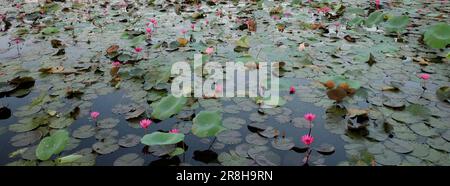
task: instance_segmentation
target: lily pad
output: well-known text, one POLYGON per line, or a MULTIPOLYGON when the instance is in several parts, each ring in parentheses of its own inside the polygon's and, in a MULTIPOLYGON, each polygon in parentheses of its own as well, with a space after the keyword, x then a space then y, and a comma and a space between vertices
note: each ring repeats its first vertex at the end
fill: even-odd
POLYGON ((97 122, 97 127, 99 128, 106 129, 113 128, 119 123, 119 119, 111 118, 105 118, 107 119, 103 119, 97 122))
POLYGON ((450 25, 446 23, 438 23, 436 24, 431 26, 425 31, 423 40, 426 44, 432 48, 444 48, 448 45, 450 44, 450 34, 449 29, 450 31, 450 25))
POLYGON ((171 133, 157 132, 153 132, 153 133, 145 135, 141 140, 141 143, 151 146, 156 145, 169 145, 178 143, 184 140, 185 135, 184 134, 176 133, 171 133))
POLYGON ((237 144, 241 142, 242 141, 242 137, 240 132, 239 131, 231 130, 227 130, 220 132, 217 136, 217 140, 225 144, 231 144, 229 145, 236 144, 237 144))
POLYGON ((245 139, 246 139, 247 142, 251 144, 260 145, 264 145, 268 143, 268 140, 266 138, 262 137, 259 135, 255 133, 250 133, 252 134, 248 134, 245 139))
POLYGON ((281 157, 277 154, 271 151, 266 151, 256 154, 254 159, 259 165, 264 166, 277 166, 281 165, 281 157))
POLYGON ((91 137, 95 135, 95 127, 94 127, 90 125, 84 125, 77 129, 72 133, 72 136, 79 139, 83 139, 91 137))
POLYGON ((446 86, 443 86, 436 90, 436 94, 437 98, 441 101, 445 101, 450 102, 450 87, 446 86))
POLYGON ((119 149, 119 145, 117 144, 117 140, 111 139, 107 139, 104 141, 95 143, 92 147, 94 151, 100 154, 109 154, 119 149))
POLYGON ((295 145, 292 138, 274 138, 271 143, 274 148, 280 150, 291 150, 295 145))
POLYGON ((404 15, 400 16, 396 16, 389 18, 384 26, 385 29, 389 32, 396 32, 396 33, 400 32, 406 28, 409 23, 409 17, 404 15))
POLYGON ((115 166, 140 166, 144 165, 144 161, 145 162, 143 158, 139 156, 139 154, 134 153, 130 153, 122 156, 115 160, 113 164, 115 166))
POLYGON ((329 155, 334 153, 335 151, 335 147, 333 145, 329 144, 325 144, 327 143, 323 144, 322 144, 315 148, 314 149, 321 154, 325 155, 329 155))
POLYGON ((36 150, 36 156, 41 160, 47 160, 54 154, 58 154, 63 151, 67 144, 69 140, 69 134, 67 131, 63 130, 58 130, 49 136, 42 139, 38 146, 36 150))
POLYGON ((222 120, 221 116, 218 111, 201 111, 193 120, 192 133, 200 138, 207 137, 215 136, 224 130, 226 130, 222 125, 222 120))
POLYGON ((235 117, 228 117, 223 120, 223 125, 224 127, 232 130, 236 130, 242 128, 242 126, 246 124, 246 121, 243 119, 235 117))
POLYGON ((123 137, 119 139, 118 144, 122 147, 127 147, 125 148, 133 147, 139 144, 141 137, 133 134, 129 134, 125 136, 123 136, 123 137))
POLYGON ((385 141, 384 145, 388 148, 398 153, 408 153, 414 150, 412 143, 403 140, 397 139, 393 138, 395 139, 392 139, 385 141))
POLYGON ((42 132, 37 130, 35 131, 31 131, 19 134, 12 137, 10 141, 11 145, 17 147, 21 147, 30 145, 39 140, 42 136, 42 132))
POLYGON ((152 117, 156 119, 163 120, 168 118, 175 114, 176 114, 182 110, 187 101, 187 98, 183 97, 178 97, 178 98, 172 95, 163 98, 158 102, 154 104, 152 104, 153 111, 152 113, 152 117))

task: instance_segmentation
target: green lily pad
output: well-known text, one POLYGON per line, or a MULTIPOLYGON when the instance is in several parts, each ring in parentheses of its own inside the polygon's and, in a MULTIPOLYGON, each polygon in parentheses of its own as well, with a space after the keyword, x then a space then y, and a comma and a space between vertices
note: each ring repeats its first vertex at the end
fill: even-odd
POLYGON ((247 122, 243 119, 235 117, 228 117, 223 120, 223 125, 224 127, 232 130, 236 130, 242 128, 246 123, 247 122))
POLYGON ((186 151, 182 148, 176 147, 178 148, 174 148, 176 149, 170 153, 169 152, 169 156, 173 157, 176 156, 177 156, 182 154, 186 151))
POLYGON ((38 146, 36 150, 36 156, 41 160, 47 160, 54 154, 58 154, 63 151, 69 140, 69 134, 67 131, 63 130, 58 130, 49 136, 42 139, 38 146))
POLYGON ((47 27, 45 28, 40 32, 44 35, 50 35, 54 34, 59 33, 59 29, 55 27, 47 27))
POLYGON ((447 151, 445 152, 450 152, 450 142, 448 142, 442 138, 440 137, 436 137, 434 138, 428 138, 427 143, 428 144, 433 148, 438 150, 447 151))
POLYGON ((382 165, 391 166, 398 165, 400 164, 402 159, 401 156, 394 152, 389 150, 385 150, 384 153, 375 155, 374 156, 376 162, 382 165))
POLYGON ((225 166, 248 166, 254 164, 254 161, 240 155, 234 151, 231 150, 230 152, 224 152, 220 154, 219 154, 218 158, 217 158, 220 163, 225 166))
POLYGON ((105 118, 107 119, 103 119, 97 122, 97 127, 100 128, 106 129, 109 128, 113 128, 120 122, 119 119, 111 118, 105 118))
POLYGON ((59 118, 55 120, 50 123, 49 127, 56 129, 60 129, 70 126, 75 120, 72 118, 68 118, 62 117, 60 118, 59 118))
POLYGON ((134 153, 130 153, 122 156, 115 160, 113 164, 115 166, 140 166, 144 165, 145 160, 141 157, 140 158, 139 154, 134 153))
POLYGON ((169 145, 178 143, 184 140, 185 135, 180 133, 169 133, 157 132, 153 132, 153 133, 145 135, 141 140, 141 143, 151 146, 156 145, 169 145))
POLYGON ((133 134, 129 134, 125 136, 123 136, 123 137, 119 139, 118 144, 122 147, 127 147, 125 148, 133 147, 139 144, 141 137, 133 134))
POLYGON ((31 131, 19 134, 12 137, 10 141, 11 145, 15 147, 21 147, 30 145, 39 140, 42 136, 42 132, 38 130, 34 131, 31 131))
POLYGON ((269 151, 264 151, 255 155, 254 159, 259 165, 264 166, 277 166, 281 165, 281 157, 277 154, 275 152, 269 151))
POLYGON ((403 16, 396 16, 389 18, 384 26, 385 30, 389 32, 394 32, 398 33, 405 29, 409 23, 410 21, 408 16, 401 15, 403 16))
POLYGON ((381 11, 374 11, 376 12, 372 12, 364 22, 365 26, 370 27, 371 27, 378 24, 383 21, 385 13, 384 13, 381 11))
POLYGON ((431 26, 425 31, 423 39, 426 44, 432 48, 445 48, 446 46, 450 44, 450 25, 446 23, 438 23, 436 24, 431 26))
POLYGON ((95 135, 95 127, 94 127, 91 125, 85 125, 73 131, 72 136, 79 139, 83 139, 91 137, 95 135))
POLYGON ((237 144, 241 142, 242 141, 242 137, 240 132, 239 131, 231 130, 225 130, 221 132, 217 135, 217 140, 225 144, 237 144))
POLYGON ((255 133, 250 133, 252 134, 248 134, 245 139, 246 139, 247 142, 251 144, 258 145, 264 145, 268 143, 268 140, 266 138, 262 137, 259 135, 255 133))
POLYGON ((443 86, 436 90, 436 94, 437 98, 441 101, 445 101, 450 102, 450 87, 446 86, 443 86))
POLYGON ((120 148, 118 144, 117 145, 117 140, 113 139, 106 139, 106 140, 95 143, 92 147, 94 151, 100 154, 108 154, 112 153, 120 148))
POLYGON ((201 111, 193 120, 192 133, 200 138, 207 137, 215 136, 226 129, 222 125, 222 118, 219 112, 217 111, 201 111))
POLYGON ((158 102, 152 105, 153 110, 152 117, 156 119, 163 120, 169 118, 173 115, 176 114, 182 110, 187 101, 187 98, 183 97, 176 97, 172 95, 163 98, 158 102))
POLYGON ((414 150, 412 143, 403 140, 395 139, 396 138, 385 141, 384 145, 388 148, 394 151, 394 152, 401 153, 408 153, 414 150))
POLYGON ((292 138, 274 138, 271 143, 274 148, 280 150, 291 150, 295 145, 292 138))

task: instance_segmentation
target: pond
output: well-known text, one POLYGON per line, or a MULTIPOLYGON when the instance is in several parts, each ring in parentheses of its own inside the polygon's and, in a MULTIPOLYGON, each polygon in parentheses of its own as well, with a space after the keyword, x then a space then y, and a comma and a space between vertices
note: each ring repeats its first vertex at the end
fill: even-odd
MULTIPOLYGON (((51 166, 56 165, 79 166, 169 165, 188 166, 317 166, 450 165, 450 160, 450 24, 450 4, 445 1, 358 1, 354 0, 288 1, 194 1, 173 2, 167 1, 119 1, 79 2, 67 1, 34 2, 8 1, 0 6, 0 164, 14 166, 51 166), (278 71, 269 73, 271 80, 279 78, 279 92, 275 103, 260 95, 252 97, 249 90, 241 97, 202 96, 178 97, 172 95, 172 85, 176 77, 170 70, 176 62, 195 63, 194 56, 202 53, 201 64, 241 62, 247 72, 261 71, 263 62, 274 63, 278 71)), ((224 90, 215 86, 214 92, 228 91, 224 90)), ((194 77, 200 69, 193 68, 194 77)), ((210 73, 199 77, 210 77, 210 73)))

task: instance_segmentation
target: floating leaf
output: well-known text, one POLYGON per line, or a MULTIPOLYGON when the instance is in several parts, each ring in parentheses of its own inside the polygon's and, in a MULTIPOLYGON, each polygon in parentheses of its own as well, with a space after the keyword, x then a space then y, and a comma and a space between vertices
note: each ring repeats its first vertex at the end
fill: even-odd
POLYGON ((185 135, 184 134, 176 133, 169 133, 157 132, 153 132, 153 133, 145 135, 141 140, 141 143, 151 146, 156 145, 169 145, 178 143, 184 140, 185 135))
POLYGON ((389 32, 397 32, 397 33, 405 29, 406 27, 409 23, 409 17, 407 16, 401 15, 403 16, 396 16, 389 18, 384 26, 385 29, 389 32))
POLYGON ((386 143, 384 143, 386 147, 398 153, 408 153, 414 150, 414 149, 411 143, 409 142, 393 138, 395 139, 391 139, 384 142, 386 143))
POLYGON ((59 33, 59 29, 55 27, 47 27, 45 28, 40 32, 45 35, 50 35, 54 34, 59 33))
POLYGON ((291 150, 295 145, 293 141, 293 139, 289 138, 274 138, 271 143, 273 147, 279 150, 291 150))
POLYGON ((327 143, 323 144, 322 144, 315 148, 315 150, 321 154, 325 155, 329 155, 334 153, 335 151, 335 147, 333 145, 329 144, 325 144, 327 143))
POLYGON ((170 153, 169 156, 173 157, 176 156, 183 154, 185 152, 183 148, 176 147, 178 148, 174 148, 176 149, 170 153))
POLYGON ((47 160, 54 154, 58 154, 63 151, 69 141, 69 134, 67 131, 63 130, 58 130, 49 136, 42 139, 38 146, 36 150, 36 156, 41 160, 47 160))
POLYGON ((264 166, 279 166, 281 163, 281 157, 277 154, 271 151, 265 151, 260 153, 259 153, 255 155, 254 159, 259 165, 264 166))
POLYGON ((97 123, 97 127, 100 128, 106 129, 109 128, 113 128, 120 122, 119 119, 111 118, 107 118, 105 119, 99 120, 97 123))
POLYGON ((122 156, 115 160, 113 164, 115 166, 140 166, 144 165, 144 161, 145 162, 143 158, 139 156, 139 154, 134 153, 130 153, 122 156))
POLYGON ((197 136, 201 138, 215 136, 226 129, 222 126, 222 118, 218 111, 201 111, 193 120, 192 133, 197 136))
POLYGON ((437 98, 441 101, 445 101, 450 102, 450 87, 446 86, 443 86, 436 90, 436 94, 437 98))
POLYGON ((163 98, 158 102, 152 105, 153 110, 152 117, 156 119, 163 120, 168 118, 175 114, 176 114, 182 110, 187 101, 187 98, 183 97, 176 97, 172 95, 163 98))
POLYGON ((100 154, 109 154, 119 149, 119 145, 117 144, 117 140, 111 139, 106 139, 108 140, 101 141, 94 144, 93 145, 92 147, 94 151, 100 154))
POLYGON ((72 133, 72 136, 76 138, 83 139, 91 137, 95 135, 95 127, 94 127, 90 125, 84 125, 77 129, 72 133))
POLYGON ((450 25, 446 23, 438 23, 436 24, 431 26, 425 31, 423 40, 426 44, 432 48, 444 48, 448 45, 450 44, 450 34, 449 29, 450 31, 450 25))
POLYGON ((56 158, 56 162, 59 164, 62 164, 71 163, 76 161, 83 157, 82 155, 76 154, 72 154, 67 156, 66 156, 58 158, 57 160, 56 158))
POLYGON ((384 17, 384 13, 380 11, 374 11, 376 12, 372 12, 364 22, 364 23, 367 27, 371 27, 378 24, 379 23, 383 21, 384 17))
POLYGON ((264 145, 268 143, 268 140, 266 138, 262 137, 259 135, 255 133, 250 133, 252 134, 248 134, 245 139, 246 139, 247 142, 251 144, 260 145, 264 145))
POLYGON ((217 135, 217 140, 225 144, 237 144, 241 142, 242 141, 242 137, 240 132, 238 131, 230 130, 226 130, 221 132, 217 135))
POLYGON ((122 147, 133 147, 139 144, 141 137, 133 134, 129 134, 125 136, 123 136, 120 140, 119 138, 118 144, 122 147))
POLYGON ((27 146, 39 140, 42 136, 42 132, 37 130, 38 131, 31 131, 19 134, 11 138, 10 142, 12 146, 19 147, 27 146))

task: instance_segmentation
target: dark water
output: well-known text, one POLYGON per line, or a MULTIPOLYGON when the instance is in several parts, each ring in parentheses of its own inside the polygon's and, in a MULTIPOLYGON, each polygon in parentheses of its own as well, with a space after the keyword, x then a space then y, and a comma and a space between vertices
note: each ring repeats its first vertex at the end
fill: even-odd
MULTIPOLYGON (((110 166, 116 159, 125 154, 130 153, 139 153, 145 160, 145 165, 177 165, 181 163, 189 165, 219 165, 218 161, 212 161, 208 164, 201 161, 206 161, 215 155, 207 154, 203 156, 199 152, 209 150, 217 154, 231 150, 241 143, 234 145, 225 145, 224 149, 216 150, 210 146, 215 139, 211 136, 208 143, 200 142, 203 140, 192 134, 187 134, 185 140, 188 149, 184 154, 171 158, 163 158, 154 156, 146 152, 145 145, 141 144, 134 147, 128 148, 119 147, 120 149, 110 154, 102 155, 98 155, 96 159, 96 165, 103 166, 110 166), (194 159, 194 154, 199 154, 201 155, 194 159)), ((292 101, 283 106, 293 111, 291 118, 299 117, 303 117, 303 114, 308 112, 315 113, 318 117, 314 122, 314 126, 312 132, 315 137, 314 144, 318 144, 327 143, 336 146, 336 151, 331 155, 322 155, 324 159, 324 165, 335 165, 346 159, 343 147, 344 143, 339 136, 328 132, 324 127, 325 120, 320 116, 325 115, 325 110, 308 103, 300 102, 297 97, 292 101)), ((100 96, 93 100, 92 110, 100 112, 102 118, 112 117, 121 119, 120 123, 114 128, 119 131, 119 137, 129 134, 135 134, 139 136, 145 135, 144 129, 131 127, 128 122, 122 117, 117 117, 111 110, 116 104, 126 104, 132 102, 125 95, 123 91, 119 90, 104 96, 100 96)), ((269 116, 265 123, 277 129, 288 137, 292 137, 297 148, 303 146, 300 140, 301 136, 307 134, 309 129, 302 129, 294 127, 291 123, 282 124, 278 122, 272 117, 269 116)), ((1 144, 0 149, 0 164, 6 164, 21 159, 20 155, 14 158, 9 158, 9 154, 19 148, 11 146, 8 142, 17 133, 11 132, 0 135, 1 144)), ((281 165, 290 166, 304 165, 302 161, 306 153, 300 153, 292 150, 284 151, 272 148, 270 149, 281 156, 281 165)), ((14 114, 15 108, 29 104, 33 98, 39 95, 39 92, 33 91, 23 98, 9 97, 0 98, 1 103, 8 106, 14 114)), ((149 132, 160 130, 167 131, 177 122, 175 118, 171 118, 151 125, 149 132)), ((62 155, 68 155, 85 148, 91 148, 97 141, 94 136, 86 139, 82 139, 78 147, 70 151, 64 151, 62 155)), ((95 125, 86 117, 80 117, 71 125, 66 129, 71 133, 76 129, 84 125, 95 125)), ((223 113, 223 119, 231 116, 246 119, 250 113, 256 112, 256 110, 247 113, 243 112, 236 114, 223 113)), ((1 121, 0 127, 6 127, 17 122, 18 118, 12 115, 10 118, 1 121)), ((239 130, 242 135, 242 141, 245 141, 245 136, 251 132, 248 127, 244 126, 239 130)), ((317 156, 318 152, 313 152, 312 157, 317 156)), ((205 109, 197 108, 196 113, 205 109)), ((247 118, 247 125, 251 122, 247 118)), ((227 103, 223 103, 224 107, 227 103)), ((30 146, 37 145, 36 143, 30 146)))

